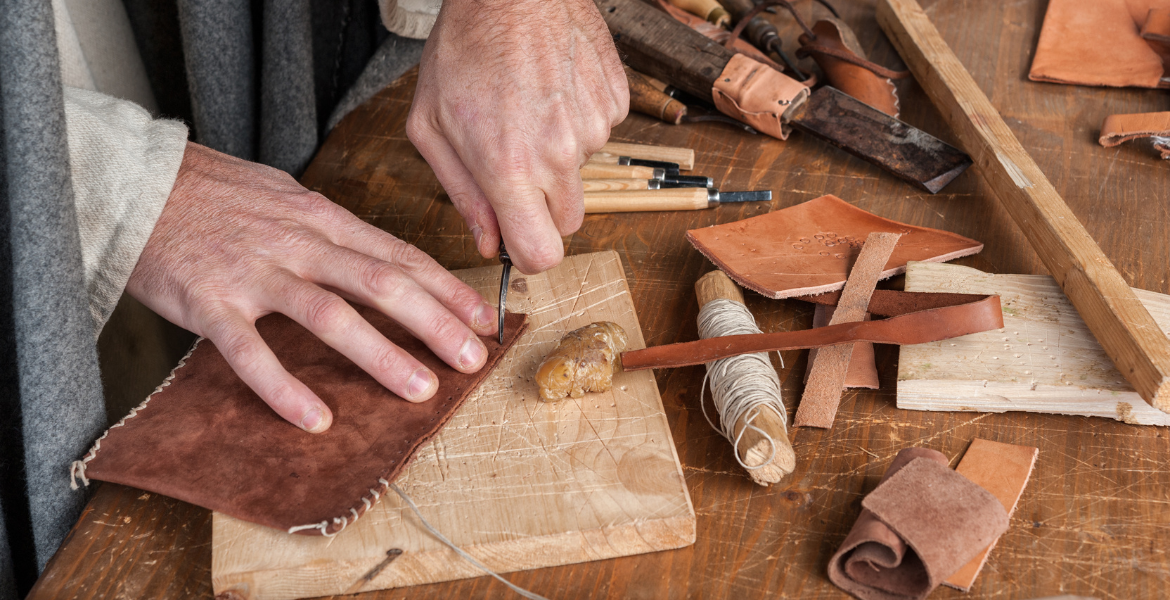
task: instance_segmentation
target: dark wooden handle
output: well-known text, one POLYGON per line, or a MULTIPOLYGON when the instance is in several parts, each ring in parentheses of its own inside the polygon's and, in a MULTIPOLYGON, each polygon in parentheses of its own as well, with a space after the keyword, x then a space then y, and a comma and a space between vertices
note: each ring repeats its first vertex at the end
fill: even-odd
POLYGON ((679 124, 685 115, 687 110, 686 106, 651 85, 646 78, 626 65, 625 67, 630 95, 630 108, 636 111, 672 124, 679 124))

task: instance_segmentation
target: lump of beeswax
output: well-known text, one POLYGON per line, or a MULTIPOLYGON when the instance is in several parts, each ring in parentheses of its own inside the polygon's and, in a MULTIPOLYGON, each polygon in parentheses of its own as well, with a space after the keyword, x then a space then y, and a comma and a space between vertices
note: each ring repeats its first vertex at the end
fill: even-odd
POLYGON ((602 392, 610 390, 614 373, 620 370, 620 353, 626 348, 627 338, 623 329, 613 322, 597 322, 565 334, 555 350, 545 357, 538 370, 536 378, 541 400, 548 402, 558 401, 567 396, 577 398, 588 392, 602 392))

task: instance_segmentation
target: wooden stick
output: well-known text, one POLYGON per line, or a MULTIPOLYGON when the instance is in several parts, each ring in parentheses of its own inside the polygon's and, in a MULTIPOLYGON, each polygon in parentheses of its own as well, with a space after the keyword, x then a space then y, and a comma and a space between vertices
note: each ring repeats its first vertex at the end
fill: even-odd
POLYGON ((626 191, 635 190, 645 190, 649 189, 650 180, 640 179, 584 179, 583 184, 584 192, 626 191))
MULTIPOLYGON (((761 410, 750 425, 767 433, 776 445, 774 458, 770 464, 761 468, 748 470, 750 477, 757 483, 764 485, 778 482, 786 475, 795 470, 795 454, 787 435, 785 425, 779 416, 770 410, 761 410)), ((744 304, 744 297, 738 286, 721 271, 717 270, 704 275, 696 282, 695 288, 700 308, 708 303, 717 299, 725 299, 744 304)), ((772 444, 762 435, 753 429, 744 430, 747 424, 746 418, 741 417, 734 427, 734 432, 737 436, 743 431, 738 450, 739 457, 746 465, 753 466, 763 464, 772 454, 772 444)))
POLYGON ((707 188, 677 188, 675 189, 597 192, 585 192, 584 197, 584 209, 586 214, 624 212, 640 212, 698 210, 709 208, 708 193, 707 188))
POLYGON ((681 170, 690 170, 694 168, 695 160, 695 154, 693 149, 678 147, 660 146, 615 142, 609 142, 597 153, 593 155, 593 159, 597 159, 598 154, 612 155, 612 162, 616 163, 619 156, 676 163, 681 170))
POLYGON ((1049 270, 1115 365, 1142 397, 1161 410, 1170 413, 1170 342, 1127 284, 1012 133, 1008 126, 914 0, 879 0, 877 8, 877 20, 915 76, 960 139, 960 146, 971 156, 979 170, 1049 270))
POLYGON ((591 160, 581 167, 580 172, 582 179, 643 179, 647 180, 656 178, 655 168, 639 166, 628 166, 595 162, 591 160))

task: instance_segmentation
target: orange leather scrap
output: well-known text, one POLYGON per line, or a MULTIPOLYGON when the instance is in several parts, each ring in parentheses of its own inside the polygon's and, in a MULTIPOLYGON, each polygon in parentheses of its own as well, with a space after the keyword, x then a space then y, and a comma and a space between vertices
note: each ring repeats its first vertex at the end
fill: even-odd
POLYGON ((1128 114, 1111 115, 1106 118, 1102 126, 1099 142, 1103 147, 1113 147, 1125 142, 1140 138, 1153 138, 1155 147, 1160 153, 1162 159, 1170 159, 1170 112, 1160 112, 1156 113, 1128 114))
POLYGON ((831 18, 818 21, 812 28, 815 39, 806 34, 800 36, 801 49, 811 56, 825 74, 827 84, 895 118, 899 117, 899 103, 896 87, 890 79, 879 75, 869 69, 817 50, 822 49, 855 56, 866 61, 865 54, 851 29, 843 22, 831 18))
POLYGON ((1156 49, 1161 37, 1170 37, 1170 0, 1050 0, 1029 75, 1030 80, 1037 81, 1097 86, 1163 88, 1170 87, 1165 64, 1170 56, 1156 49))
POLYGON ((782 140, 787 138, 791 128, 785 124, 784 114, 805 102, 809 95, 809 90, 804 84, 742 54, 735 54, 715 82, 712 91, 713 101, 720 112, 752 126, 757 130, 782 140))

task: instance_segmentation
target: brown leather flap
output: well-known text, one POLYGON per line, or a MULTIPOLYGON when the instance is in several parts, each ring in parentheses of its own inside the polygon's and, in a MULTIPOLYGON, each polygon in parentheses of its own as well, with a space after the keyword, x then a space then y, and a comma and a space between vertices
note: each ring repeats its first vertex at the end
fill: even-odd
POLYGON ((1165 68, 1162 56, 1140 35, 1153 10, 1158 20, 1151 27, 1157 31, 1161 26, 1161 11, 1170 9, 1170 0, 1050 0, 1029 75, 1031 80, 1085 85, 1123 87, 1170 87, 1165 80, 1165 68))

